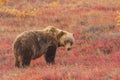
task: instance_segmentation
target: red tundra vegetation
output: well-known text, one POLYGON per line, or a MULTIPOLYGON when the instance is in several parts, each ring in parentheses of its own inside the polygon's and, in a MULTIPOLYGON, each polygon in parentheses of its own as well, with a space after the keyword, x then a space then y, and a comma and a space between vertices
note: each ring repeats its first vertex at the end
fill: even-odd
POLYGON ((120 1, 118 0, 0 0, 0 80, 120 80, 120 1), (54 65, 47 65, 45 62, 44 57, 41 57, 37 59, 32 61, 31 65, 27 68, 21 69, 15 67, 14 64, 15 61, 12 49, 12 44, 16 36, 22 32, 28 30, 39 30, 49 25, 55 26, 61 29, 66 30, 75 34, 75 44, 73 45, 73 49, 70 51, 65 51, 62 47, 57 50, 56 59, 56 64, 54 65))

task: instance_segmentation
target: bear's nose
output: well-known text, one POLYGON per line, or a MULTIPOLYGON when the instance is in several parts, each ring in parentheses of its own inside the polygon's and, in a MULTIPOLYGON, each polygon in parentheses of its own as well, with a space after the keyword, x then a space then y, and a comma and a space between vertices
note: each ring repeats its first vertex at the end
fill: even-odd
POLYGON ((67 49, 68 51, 72 49, 70 48, 67 49))

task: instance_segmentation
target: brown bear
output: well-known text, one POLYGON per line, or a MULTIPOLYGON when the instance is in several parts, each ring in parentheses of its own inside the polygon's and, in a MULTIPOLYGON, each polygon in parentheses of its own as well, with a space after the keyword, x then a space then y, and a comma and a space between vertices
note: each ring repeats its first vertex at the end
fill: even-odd
POLYGON ((55 58, 56 50, 59 47, 63 46, 67 49, 65 50, 70 50, 72 45, 74 41, 74 37, 73 33, 70 33, 66 31, 61 30, 57 28, 50 26, 48 26, 48 27, 42 30, 30 31, 28 31, 24 32, 17 36, 17 37, 14 42, 13 47, 14 54, 15 56, 15 66, 18 67, 24 67, 29 66, 32 59, 35 59, 43 55, 45 56, 46 63, 50 64, 54 64, 55 63, 54 58, 55 58))

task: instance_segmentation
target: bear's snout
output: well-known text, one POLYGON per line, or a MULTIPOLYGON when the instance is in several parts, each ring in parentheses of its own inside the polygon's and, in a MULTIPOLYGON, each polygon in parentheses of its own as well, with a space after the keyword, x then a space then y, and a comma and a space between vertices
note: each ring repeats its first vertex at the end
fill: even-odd
POLYGON ((67 48, 68 51, 72 49, 71 48, 67 48))
POLYGON ((70 43, 68 43, 65 45, 65 49, 68 51, 72 49, 72 47, 70 43))

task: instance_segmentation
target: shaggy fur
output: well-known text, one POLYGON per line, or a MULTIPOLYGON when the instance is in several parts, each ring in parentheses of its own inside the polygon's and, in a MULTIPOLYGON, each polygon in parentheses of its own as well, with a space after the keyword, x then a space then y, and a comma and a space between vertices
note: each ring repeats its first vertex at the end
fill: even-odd
POLYGON ((56 44, 58 43, 56 39, 51 36, 53 35, 49 35, 49 34, 42 31, 30 31, 22 33, 20 36, 18 36, 14 43, 14 53, 16 61, 15 62, 15 66, 20 67, 22 67, 29 66, 29 65, 31 61, 31 59, 35 59, 39 57, 43 54, 45 54, 45 59, 47 63, 54 63, 54 61, 56 50, 58 45, 56 44))
POLYGON ((59 47, 63 46, 67 49, 65 50, 70 50, 72 45, 74 41, 73 34, 66 31, 63 31, 57 28, 53 27, 48 27, 43 30, 35 31, 28 31, 24 32, 18 36, 14 42, 13 48, 15 57, 15 66, 18 67, 22 67, 29 66, 32 59, 35 59, 43 55, 45 56, 46 63, 50 64, 54 64, 55 63, 54 58, 55 60, 56 49, 59 47))

